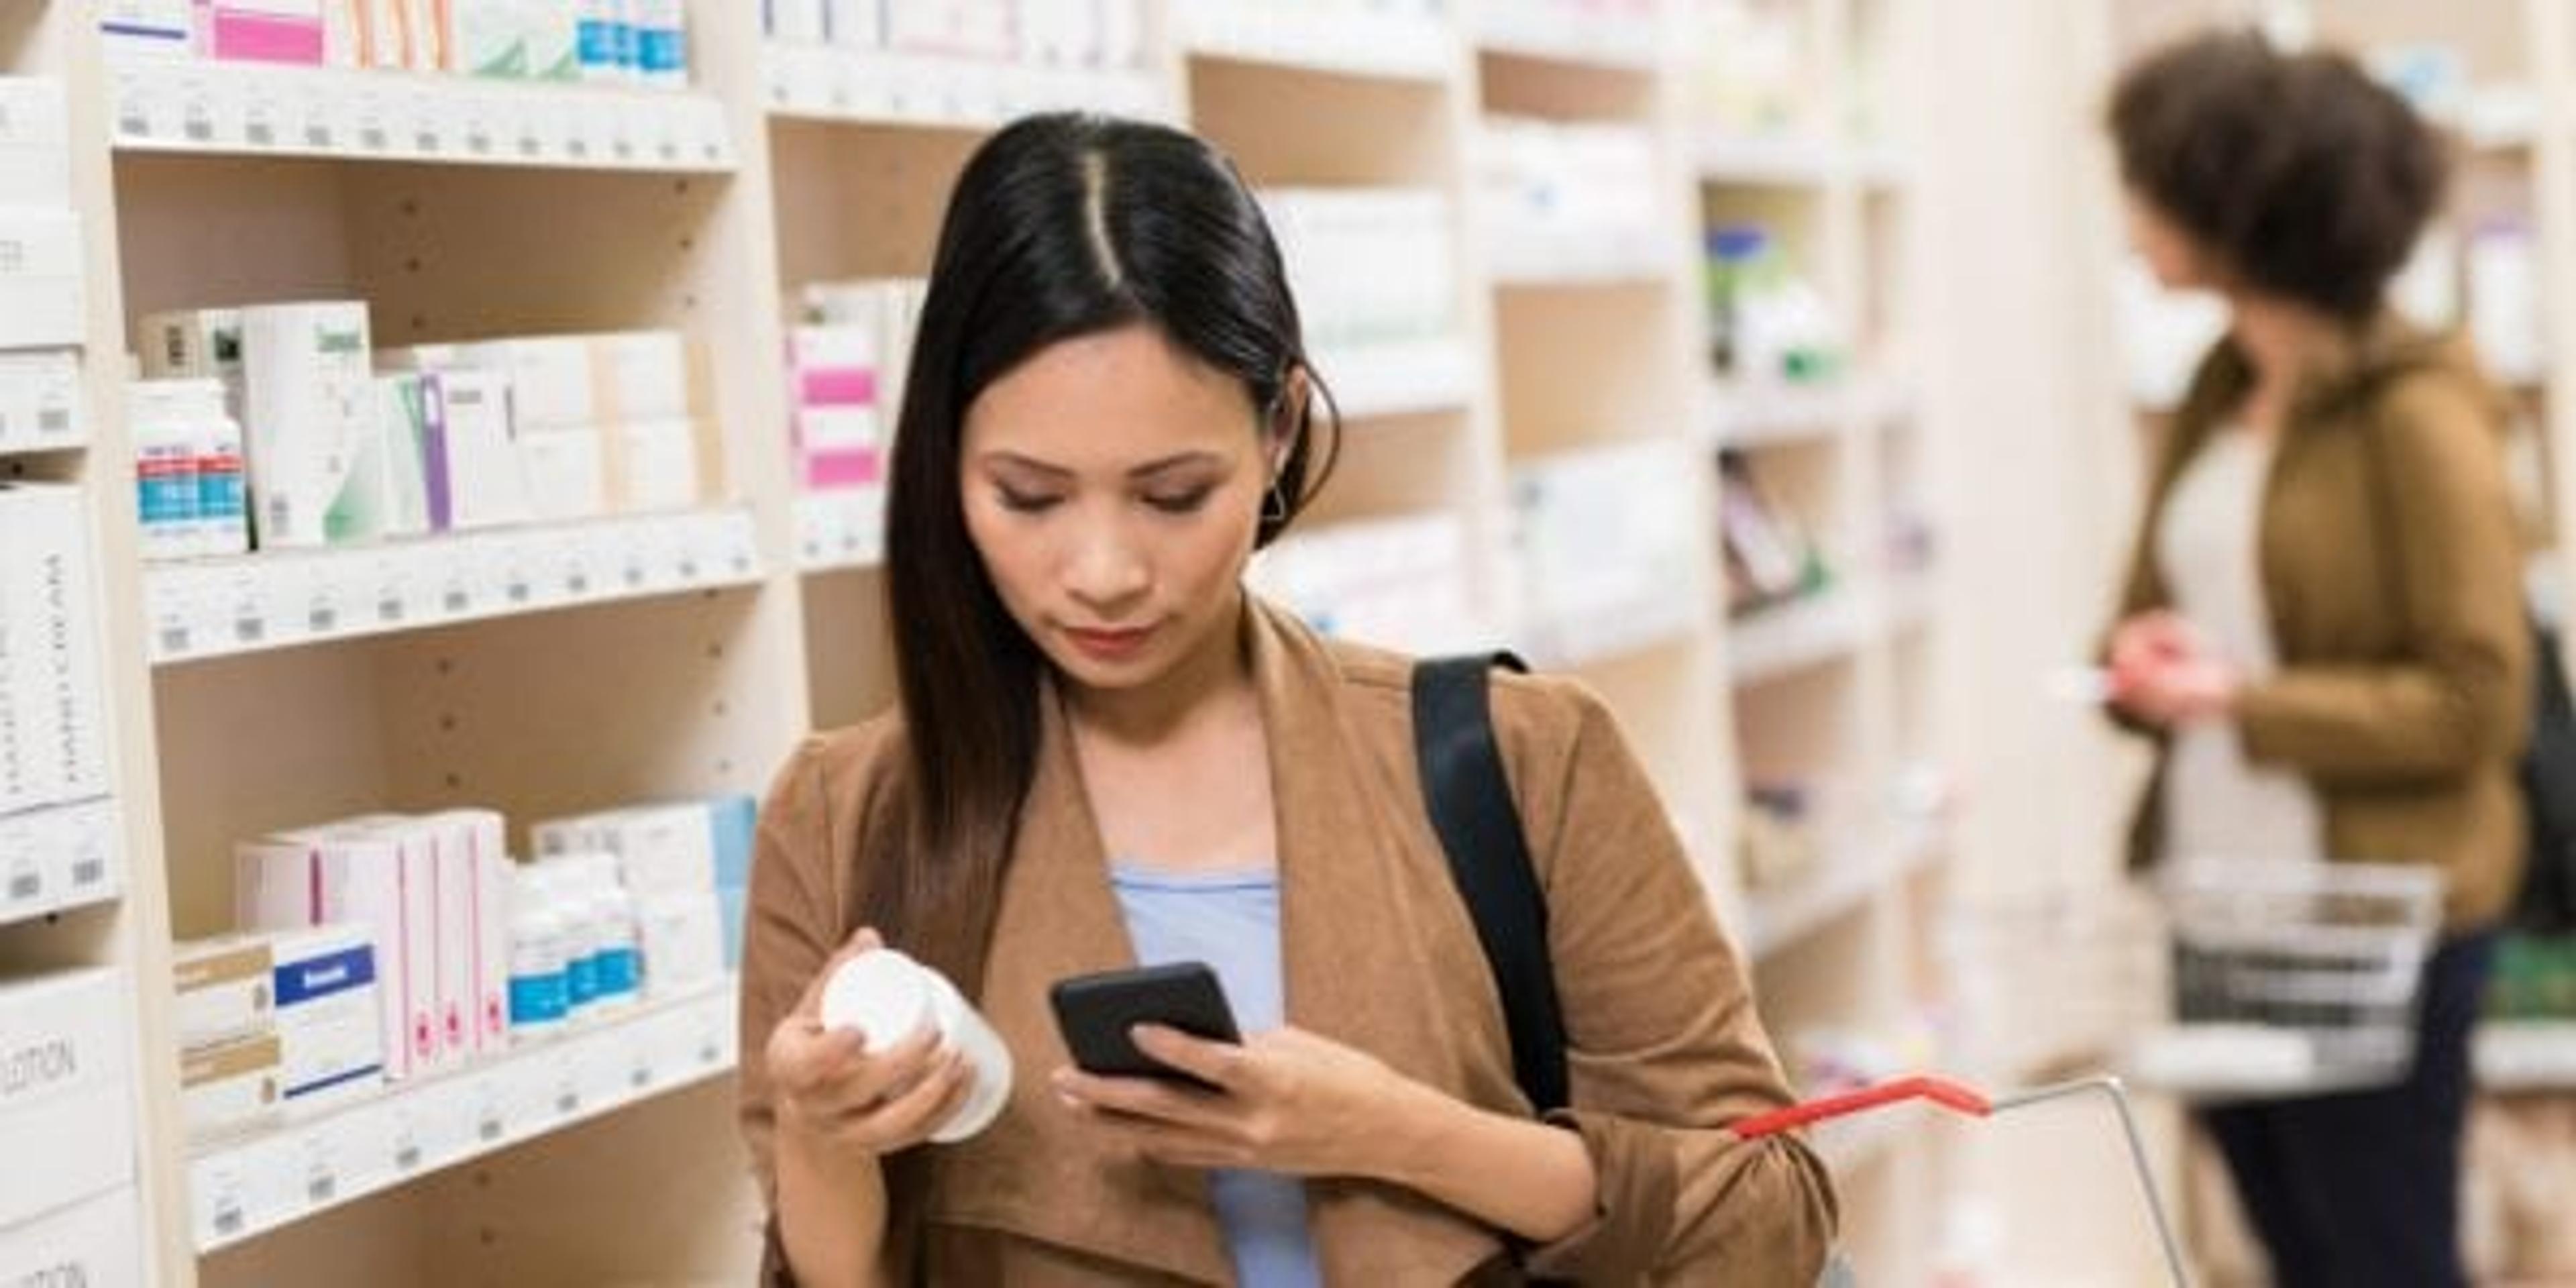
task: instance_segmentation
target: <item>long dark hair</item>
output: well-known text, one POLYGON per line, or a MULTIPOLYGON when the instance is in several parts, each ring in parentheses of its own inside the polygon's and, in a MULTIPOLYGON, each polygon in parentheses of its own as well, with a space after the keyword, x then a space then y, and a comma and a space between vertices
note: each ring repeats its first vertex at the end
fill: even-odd
POLYGON ((1243 382, 1266 431, 1290 434, 1274 505, 1266 507, 1256 539, 1266 545, 1307 505, 1329 471, 1338 433, 1318 439, 1312 406, 1325 396, 1304 355, 1299 317, 1276 245, 1254 197, 1228 158, 1208 143, 1175 129, 1090 115, 1054 114, 1026 118, 996 133, 970 159, 949 202, 915 342, 892 460, 886 543, 887 585, 907 754, 899 798, 906 822, 861 863, 862 912, 891 939, 979 994, 999 893, 1038 756, 1043 656, 1006 610, 969 535, 960 491, 963 419, 979 393, 1049 344, 1131 325, 1148 325, 1202 362, 1243 382), (1316 396, 1291 398, 1300 371, 1316 396))

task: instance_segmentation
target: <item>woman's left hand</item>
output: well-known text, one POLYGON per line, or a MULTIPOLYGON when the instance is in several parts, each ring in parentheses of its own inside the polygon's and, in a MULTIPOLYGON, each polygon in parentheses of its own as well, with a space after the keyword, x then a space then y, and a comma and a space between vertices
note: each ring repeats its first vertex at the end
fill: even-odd
POLYGON ((1391 1177, 1410 1130, 1424 1125, 1443 1098, 1363 1052, 1300 1029, 1285 1028, 1251 1036, 1240 1046, 1198 1039, 1161 1026, 1137 1028, 1136 1044, 1147 1056, 1212 1084, 1214 1092, 1157 1078, 1103 1078, 1072 1069, 1058 1069, 1052 1084, 1067 1107, 1143 1157, 1166 1164, 1199 1168, 1252 1169, 1293 1175, 1391 1177))

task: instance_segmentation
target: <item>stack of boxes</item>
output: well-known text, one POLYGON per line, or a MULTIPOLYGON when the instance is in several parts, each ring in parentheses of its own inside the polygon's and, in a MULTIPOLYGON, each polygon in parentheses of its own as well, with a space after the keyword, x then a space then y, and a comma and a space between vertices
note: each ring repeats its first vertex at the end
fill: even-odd
POLYGON ((1145 56, 1142 0, 764 0, 764 28, 772 40, 795 45, 822 45, 858 51, 878 50, 995 62, 1019 61, 1043 67, 1126 69, 1141 65, 1145 56))
POLYGON ((136 1188, 136 1134, 128 1037, 133 1023, 123 979, 110 969, 94 968, 0 981, 0 1161, 0 1278, 6 1284, 140 1283, 143 1236, 136 1188))
POLYGON ((347 1101, 377 1087, 383 1076, 382 1012, 373 935, 368 924, 350 922, 279 931, 244 933, 180 944, 174 952, 184 1120, 192 1137, 202 1138, 347 1101))
POLYGON ((803 291, 804 319, 790 328, 788 357, 796 478, 807 508, 829 507, 831 526, 844 526, 863 536, 858 548, 871 551, 881 546, 886 480, 894 428, 900 414, 903 383, 927 283, 922 279, 866 279, 808 285, 803 291))
POLYGON ((75 445, 82 433, 78 363, 73 348, 82 342, 84 300, 78 227, 70 206, 67 104, 62 82, 48 78, 0 77, 0 243, 13 253, 0 258, 0 452, 75 445))
POLYGON ((373 352, 364 303, 323 302, 175 312, 145 318, 137 340, 146 380, 130 387, 147 552, 162 558, 363 544, 432 534, 695 506, 721 471, 699 399, 701 352, 668 330, 515 339, 373 352), (152 498, 196 498, 194 508, 152 498))
POLYGON ((686 0, 110 0, 100 18, 102 34, 118 54, 281 65, 451 73, 491 78, 683 88, 690 82, 686 0))
POLYGON ((0 887, 0 920, 13 910, 59 907, 76 896, 112 893, 120 876, 106 856, 114 854, 104 681, 86 503, 80 490, 70 486, 0 483, 0 649, 0 843, 0 887))
POLYGON ((753 842, 754 803, 746 796, 639 806, 540 823, 533 832, 539 867, 593 861, 583 856, 611 856, 617 881, 632 901, 646 995, 663 995, 714 979, 739 963, 744 899, 753 842))
POLYGON ((1431 189, 1281 189, 1264 190, 1260 198, 1289 270, 1310 348, 1325 352, 1448 338, 1457 334, 1459 294, 1447 197, 1431 189))

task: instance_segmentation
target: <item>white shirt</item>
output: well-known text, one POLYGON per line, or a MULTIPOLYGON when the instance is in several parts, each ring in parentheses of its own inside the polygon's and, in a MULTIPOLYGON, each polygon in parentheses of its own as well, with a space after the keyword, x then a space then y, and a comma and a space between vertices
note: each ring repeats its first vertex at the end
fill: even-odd
MULTIPOLYGON (((2159 521, 2154 552, 2174 610, 2196 627, 2213 649, 2249 683, 2268 677, 2278 666, 2259 569, 2260 516, 2273 453, 2273 438, 2230 426, 2215 432, 2176 482, 2159 521)), ((2234 722, 2222 719, 2184 724, 2172 737, 2162 799, 2165 859, 2324 860, 2326 856, 2322 811, 2312 790, 2301 774, 2248 763, 2234 722)))

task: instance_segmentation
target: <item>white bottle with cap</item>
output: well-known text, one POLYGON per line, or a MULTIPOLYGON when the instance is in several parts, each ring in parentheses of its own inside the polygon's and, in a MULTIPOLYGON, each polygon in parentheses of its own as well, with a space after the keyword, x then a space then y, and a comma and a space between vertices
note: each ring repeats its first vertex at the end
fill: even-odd
POLYGON ((838 968, 827 982, 820 1006, 822 1023, 827 1030, 857 1028, 871 1050, 889 1049, 928 1027, 936 1027, 946 1044, 959 1050, 972 1068, 972 1085, 959 1109, 929 1136, 934 1143, 955 1144, 972 1138, 991 1126, 1008 1103, 1014 1075, 1012 1056, 999 1035, 944 975, 893 949, 877 949, 857 955, 838 968))

